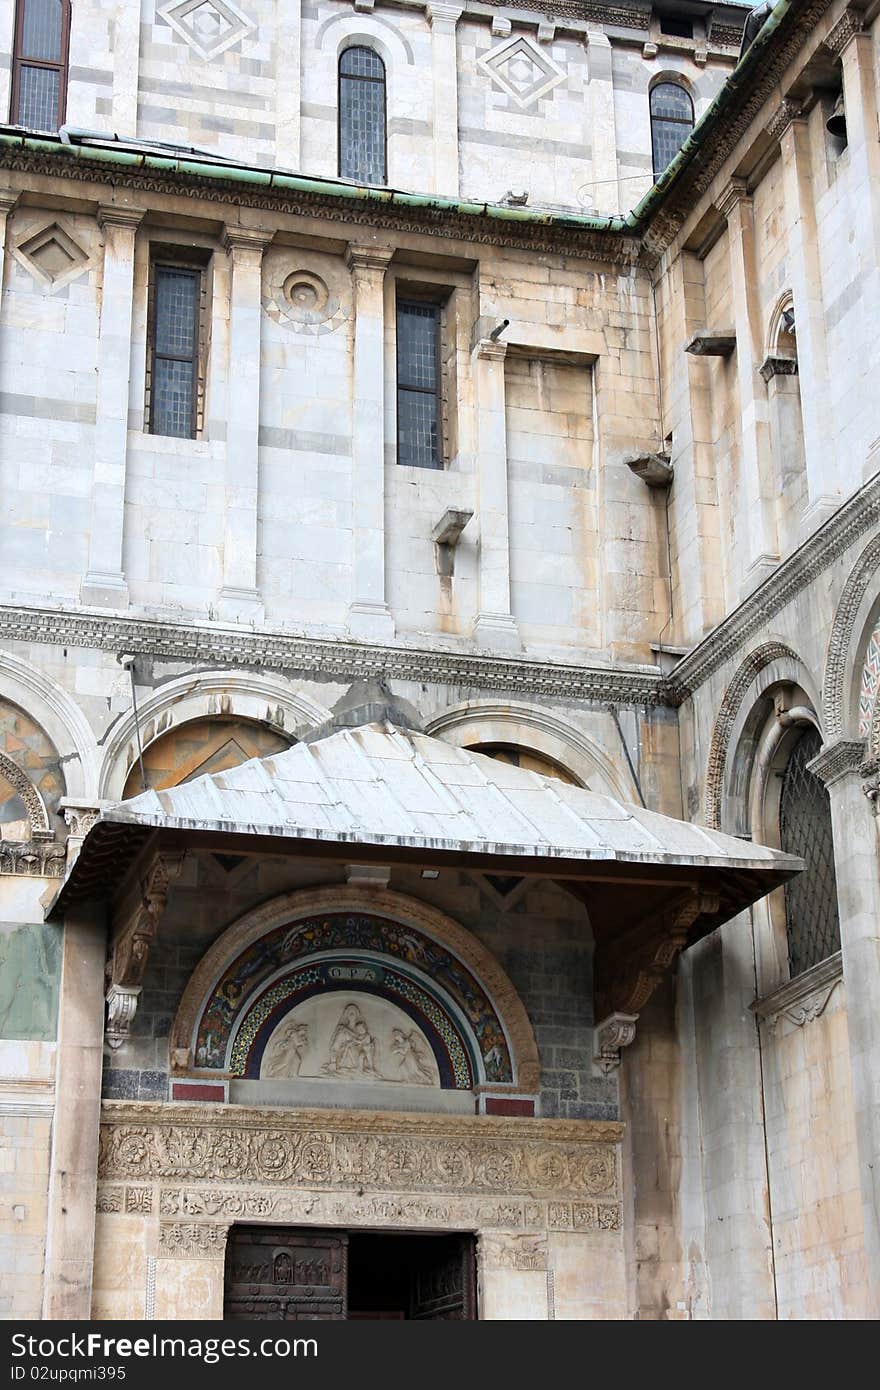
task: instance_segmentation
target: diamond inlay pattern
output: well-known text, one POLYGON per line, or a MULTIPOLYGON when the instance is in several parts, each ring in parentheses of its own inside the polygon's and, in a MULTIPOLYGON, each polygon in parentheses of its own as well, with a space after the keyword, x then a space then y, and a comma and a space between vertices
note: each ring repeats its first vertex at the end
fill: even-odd
POLYGON ((159 8, 158 13, 171 27, 202 59, 211 60, 253 31, 257 25, 231 0, 172 0, 159 8))
POLYGON ((518 36, 504 41, 478 61, 496 85, 522 107, 528 107, 546 95, 564 80, 564 72, 527 37, 518 36))

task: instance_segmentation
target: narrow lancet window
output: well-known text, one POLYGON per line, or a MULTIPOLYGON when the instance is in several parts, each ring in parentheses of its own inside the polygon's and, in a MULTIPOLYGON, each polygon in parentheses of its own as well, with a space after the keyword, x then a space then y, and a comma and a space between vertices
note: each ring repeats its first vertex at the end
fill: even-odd
POLYGON ((346 49, 341 55, 339 65, 339 177, 362 183, 380 185, 386 183, 386 87, 384 63, 377 53, 367 47, 357 46, 346 49))
POLYGON ((440 441, 440 378, 439 363, 440 307, 432 303, 397 300, 397 450, 398 464, 435 469, 441 466, 440 441))
POLYGON ((683 86, 674 82, 660 82, 650 92, 650 111, 654 176, 659 177, 681 148, 694 126, 694 111, 692 99, 683 86))

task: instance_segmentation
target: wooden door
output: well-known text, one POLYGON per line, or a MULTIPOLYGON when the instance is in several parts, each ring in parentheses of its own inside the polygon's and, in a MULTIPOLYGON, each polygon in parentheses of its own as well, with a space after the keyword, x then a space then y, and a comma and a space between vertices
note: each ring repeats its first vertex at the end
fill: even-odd
POLYGON ((224 1318, 230 1320, 343 1320, 347 1318, 347 1258, 348 1236, 344 1233, 283 1228, 234 1226, 229 1233, 226 1258, 224 1318))
POLYGON ((437 1237, 421 1243, 421 1257, 413 1276, 411 1318, 421 1320, 472 1320, 476 1318, 475 1239, 470 1234, 450 1237, 437 1237))

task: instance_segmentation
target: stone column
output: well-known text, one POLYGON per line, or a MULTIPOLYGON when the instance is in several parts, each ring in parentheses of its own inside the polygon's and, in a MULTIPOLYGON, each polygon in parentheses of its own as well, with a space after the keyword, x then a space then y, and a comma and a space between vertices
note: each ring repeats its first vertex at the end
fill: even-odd
POLYGON ((511 610, 508 479, 504 364, 507 344, 486 338, 477 342, 472 355, 472 374, 475 398, 479 521, 479 606, 473 635, 481 646, 517 649, 521 646, 518 630, 511 610))
POLYGON ((760 309, 757 299, 758 272, 756 260, 752 202, 744 179, 733 178, 716 203, 727 223, 732 299, 736 336, 736 357, 741 428, 740 445, 740 473, 736 533, 737 576, 743 596, 753 589, 774 570, 779 558, 776 528, 775 503, 770 452, 768 403, 758 372, 763 359, 760 309))
POLYGON ((463 11, 461 6, 441 3, 428 3, 426 13, 431 26, 433 89, 434 192, 449 197, 458 197, 459 189, 458 114, 456 27, 459 18, 463 11))
POLYGON ((352 489, 354 518, 351 600, 347 626, 354 635, 381 642, 394 636, 394 623, 386 602, 385 579, 384 342, 384 278, 393 250, 350 244, 346 258, 353 277, 355 312, 353 385, 352 489))
POLYGON ((99 208, 98 219, 104 233, 104 254, 98 353, 97 397, 88 568, 81 587, 82 603, 111 607, 127 607, 128 589, 123 572, 123 536, 131 352, 135 235, 145 212, 141 209, 107 206, 99 208))
POLYGON ((864 742, 838 739, 828 744, 808 766, 828 787, 831 808, 842 955, 865 1240, 866 1270, 871 1302, 864 1316, 880 1318, 880 1083, 880 839, 880 821, 877 817, 880 776, 877 764, 863 765, 864 742))
MULTIPOLYGON (((613 214, 625 210, 618 185, 617 159, 611 45, 607 35, 598 24, 587 24, 590 125, 584 136, 591 141, 592 192, 594 200, 591 211, 613 214)), ((635 203, 636 198, 626 199, 625 208, 635 203)))
POLYGON ((271 236, 259 231, 239 227, 226 229, 225 241, 230 267, 229 363, 227 393, 226 478, 223 568, 223 582, 219 597, 220 616, 235 621, 262 620, 263 608, 257 587, 258 488, 258 439, 260 408, 260 377, 262 254, 271 236))
POLYGON ((106 933, 102 920, 87 908, 68 915, 64 929, 56 1072, 56 1096, 50 1164, 43 1317, 49 1320, 86 1320, 90 1318, 94 1244, 104 1025, 104 971, 106 955, 106 933))
POLYGON ((798 369, 810 386, 800 399, 807 484, 807 510, 803 520, 803 534, 807 534, 830 515, 840 501, 835 472, 835 452, 829 432, 832 424, 822 290, 808 126, 795 103, 785 99, 767 130, 780 141, 791 282, 796 321, 798 369))
POLYGON ((681 350, 691 336, 705 327, 706 317, 703 264, 696 255, 682 250, 667 274, 671 384, 664 432, 672 431, 675 484, 670 496, 670 518, 677 548, 675 609, 678 619, 675 639, 690 644, 699 641, 723 614, 722 521, 713 448, 712 406, 708 362, 681 350))

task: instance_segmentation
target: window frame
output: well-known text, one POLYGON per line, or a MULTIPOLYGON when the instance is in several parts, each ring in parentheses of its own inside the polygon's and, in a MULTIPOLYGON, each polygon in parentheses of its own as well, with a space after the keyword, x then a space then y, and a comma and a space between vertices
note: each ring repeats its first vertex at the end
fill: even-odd
POLYGON ((363 42, 349 44, 340 51, 337 60, 337 169, 339 178, 371 187, 388 187, 387 73, 387 66, 384 59, 378 50, 363 42), (342 109, 342 82, 368 82, 381 87, 382 95, 381 120, 382 124, 382 143, 383 165, 381 182, 373 184, 343 172, 342 109), (358 75, 342 74, 342 63, 346 54, 359 48, 374 54, 382 67, 382 78, 358 75))
POLYGON ((443 471, 445 464, 443 405, 443 303, 437 298, 429 294, 421 294, 409 289, 404 291, 396 284, 395 289, 395 419, 396 423, 395 452, 397 465, 431 471, 443 471), (435 352, 435 382, 433 392, 428 388, 400 385, 400 348, 399 315, 402 305, 429 307, 434 310, 435 332, 434 338, 435 352), (433 395, 435 401, 436 435, 435 461, 432 465, 413 463, 401 459, 400 399, 402 390, 421 395, 433 395))
POLYGON ((60 0, 62 13, 61 23, 60 55, 57 61, 27 57, 21 50, 24 29, 25 13, 28 0, 16 0, 15 10, 10 101, 10 125, 18 127, 22 126, 20 105, 21 97, 21 72, 23 67, 31 67, 58 72, 59 76, 57 119, 55 126, 50 129, 55 133, 63 126, 66 115, 66 106, 69 75, 69 47, 71 20, 71 0, 60 0))
POLYGON ((681 91, 687 97, 690 108, 690 124, 688 133, 682 146, 693 130, 696 123, 695 106, 693 96, 684 82, 675 77, 666 75, 656 80, 649 89, 649 120, 651 137, 653 178, 656 183, 668 167, 675 155, 661 168, 657 169, 654 134, 656 125, 684 125, 684 120, 665 116, 655 115, 653 107, 655 93, 663 87, 673 87, 681 91))
POLYGON ((147 314, 145 404, 145 432, 163 438, 195 440, 199 438, 199 418, 203 411, 204 375, 203 355, 205 347, 204 319, 207 265, 185 255, 176 256, 173 247, 150 247, 147 314), (156 312, 158 272, 163 269, 188 272, 195 278, 196 288, 193 305, 194 351, 192 355, 192 402, 190 431, 189 435, 174 435, 158 430, 155 426, 153 391, 157 358, 186 362, 191 358, 157 351, 156 312))

